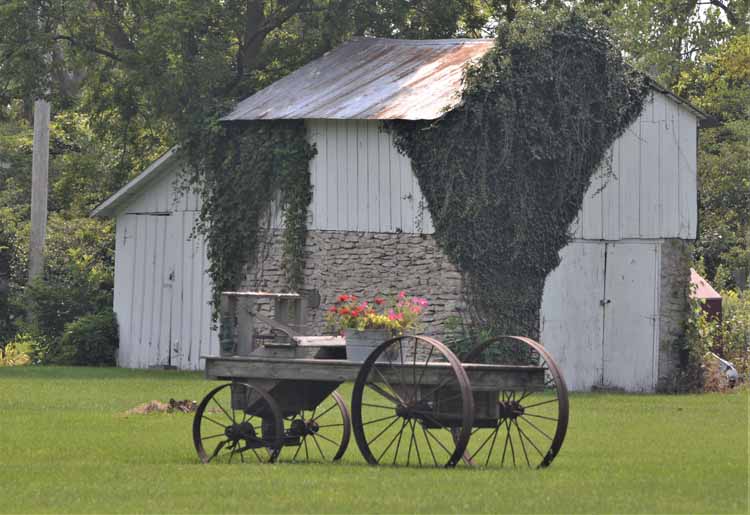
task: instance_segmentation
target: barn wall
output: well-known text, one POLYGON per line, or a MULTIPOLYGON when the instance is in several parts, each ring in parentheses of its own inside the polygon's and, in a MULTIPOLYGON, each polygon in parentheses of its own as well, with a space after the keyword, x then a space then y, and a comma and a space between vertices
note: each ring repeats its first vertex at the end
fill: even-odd
MULTIPOLYGON (((614 144, 586 194, 582 208, 570 230, 576 239, 613 241, 636 238, 672 238, 695 239, 697 227, 696 145, 697 118, 687 109, 661 94, 655 92, 646 105, 641 116, 614 144)), ((308 120, 310 139, 319 152, 310 164, 314 194, 311 210, 310 229, 351 231, 433 233, 434 228, 408 159, 396 151, 389 133, 380 129, 378 121, 334 120, 308 120)))
POLYGON ((194 195, 178 196, 174 188, 175 170, 169 170, 129 203, 117 216, 116 237, 114 309, 118 318, 120 335, 119 366, 141 368, 171 364, 183 369, 202 369, 199 355, 217 352, 217 336, 211 329, 210 308, 207 302, 210 297, 210 281, 204 271, 207 266, 204 242, 200 239, 191 239, 190 234, 197 216, 198 200, 194 195))

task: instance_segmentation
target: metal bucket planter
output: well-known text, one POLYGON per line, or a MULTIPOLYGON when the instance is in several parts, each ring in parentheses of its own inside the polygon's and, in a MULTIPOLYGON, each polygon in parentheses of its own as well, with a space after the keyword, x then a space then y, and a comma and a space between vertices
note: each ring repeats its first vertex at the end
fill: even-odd
MULTIPOLYGON (((346 342, 346 350, 347 360, 359 363, 363 363, 373 350, 381 344, 392 337, 391 331, 384 329, 366 329, 361 331, 353 328, 344 329, 344 335, 346 342)), ((384 355, 377 359, 380 362, 387 362, 389 357, 384 355)))

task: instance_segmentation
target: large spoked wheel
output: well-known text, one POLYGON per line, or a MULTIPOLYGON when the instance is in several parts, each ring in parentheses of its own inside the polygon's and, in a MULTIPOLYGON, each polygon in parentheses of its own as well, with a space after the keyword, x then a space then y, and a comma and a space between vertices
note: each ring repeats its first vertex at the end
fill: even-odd
POLYGON ((285 446, 278 460, 286 461, 338 461, 344 454, 351 438, 351 418, 345 402, 341 395, 334 391, 320 404, 313 410, 303 410, 286 417, 285 446))
POLYGON ((473 419, 474 405, 468 378, 457 357, 443 344, 431 338, 414 336, 400 336, 387 341, 378 346, 363 363, 354 386, 352 401, 352 421, 356 442, 366 461, 371 464, 380 464, 453 467, 462 457, 470 436, 473 419))
POLYGON ((198 406, 193 423, 193 434, 194 444, 199 457, 203 463, 216 462, 230 463, 234 460, 238 462, 272 462, 276 460, 283 444, 283 419, 278 405, 268 393, 250 384, 234 382, 219 386, 208 393, 198 406))
POLYGON ((502 389, 496 392, 477 392, 477 396, 483 394, 494 396, 484 401, 493 409, 493 417, 483 417, 478 412, 470 442, 463 457, 463 462, 470 465, 541 468, 549 466, 561 449, 568 426, 568 394, 565 382, 553 359, 540 343, 525 337, 501 336, 478 344, 462 357, 461 362, 503 365, 523 365, 542 368, 544 372, 544 388, 526 388, 502 389), (496 407, 492 405, 495 396, 497 403, 496 407))

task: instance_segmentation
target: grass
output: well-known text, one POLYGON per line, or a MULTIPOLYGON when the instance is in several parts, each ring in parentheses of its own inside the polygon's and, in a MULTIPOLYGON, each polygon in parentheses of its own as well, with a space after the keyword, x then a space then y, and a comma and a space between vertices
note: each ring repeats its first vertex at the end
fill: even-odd
POLYGON ((748 391, 688 396, 653 396, 598 394, 572 395, 570 429, 561 453, 548 470, 432 470, 364 466, 353 438, 343 464, 200 465, 191 444, 191 415, 179 414, 124 415, 125 410, 152 399, 186 398, 199 399, 214 385, 195 373, 77 368, 28 368, 0 369, 0 482, 3 491, 0 512, 66 513, 71 512, 351 512, 676 513, 748 513, 748 391))

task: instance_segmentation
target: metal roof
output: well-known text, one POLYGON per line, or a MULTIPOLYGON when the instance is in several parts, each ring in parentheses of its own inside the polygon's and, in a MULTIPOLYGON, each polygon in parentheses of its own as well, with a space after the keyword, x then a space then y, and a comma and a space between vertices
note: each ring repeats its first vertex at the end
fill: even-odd
POLYGON ((334 49, 239 103, 235 110, 225 117, 223 121, 285 119, 360 119, 381 120, 388 119, 429 120, 438 118, 460 101, 461 82, 466 64, 483 56, 495 44, 493 39, 414 40, 400 40, 376 38, 356 38, 334 49))

